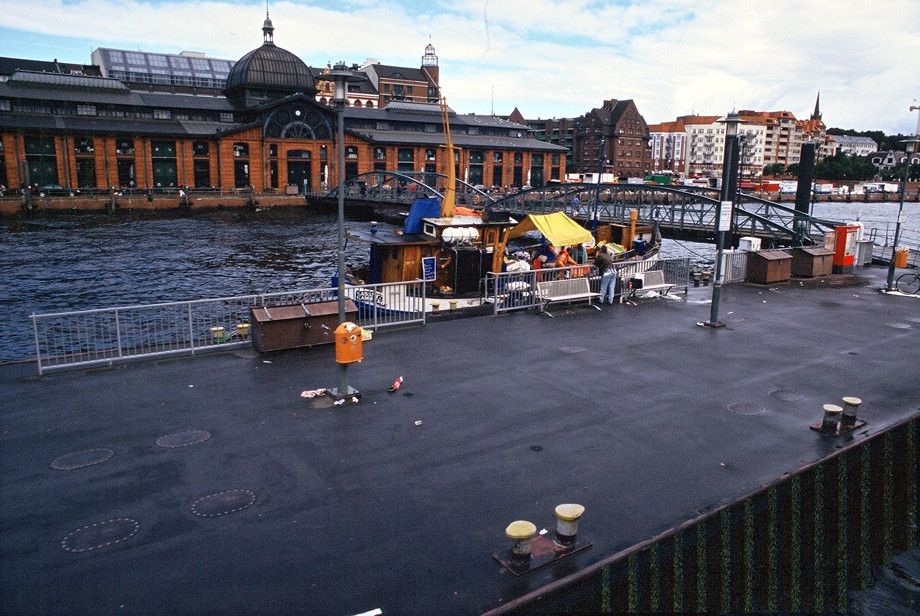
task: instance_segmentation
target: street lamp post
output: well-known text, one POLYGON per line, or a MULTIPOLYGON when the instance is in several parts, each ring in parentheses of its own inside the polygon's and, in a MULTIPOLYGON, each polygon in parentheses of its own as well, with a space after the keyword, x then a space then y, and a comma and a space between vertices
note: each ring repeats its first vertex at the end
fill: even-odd
MULTIPOLYGON (((345 322, 346 314, 345 279, 345 257, 344 253, 345 243, 344 208, 344 112, 347 95, 347 83, 363 81, 364 77, 347 70, 344 62, 338 62, 328 74, 319 75, 319 79, 333 82, 333 101, 337 117, 337 180, 338 209, 337 280, 338 320, 340 325, 345 322)), ((339 387, 333 393, 339 396, 345 396, 356 392, 348 386, 348 363, 339 363, 339 387)))
POLYGON ((725 124, 725 141, 723 157, 722 184, 719 203, 716 208, 715 220, 717 253, 715 271, 715 278, 713 286, 710 320, 700 324, 709 327, 723 327, 724 323, 718 320, 719 305, 723 274, 723 257, 725 233, 731 231, 732 208, 735 195, 738 151, 737 142, 738 125, 743 122, 734 110, 718 122, 725 124))
POLYGON ((599 222, 598 220, 599 214, 599 205, 601 189, 601 179, 605 168, 606 158, 606 136, 602 136, 601 142, 597 181, 593 216, 591 224, 591 231, 596 234, 599 222))
MULTIPOLYGON (((895 272, 895 258, 898 247, 904 206, 912 154, 914 147, 912 147, 920 141, 917 136, 910 139, 904 140, 906 153, 905 168, 905 172, 901 189, 900 200, 892 249, 891 257, 888 269, 886 291, 892 291, 895 272)), ((911 110, 920 108, 911 106, 911 110)))

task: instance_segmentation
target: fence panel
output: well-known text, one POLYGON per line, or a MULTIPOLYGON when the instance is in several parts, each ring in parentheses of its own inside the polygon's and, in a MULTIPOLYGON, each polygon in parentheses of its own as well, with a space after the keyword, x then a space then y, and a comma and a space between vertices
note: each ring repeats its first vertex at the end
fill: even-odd
POLYGON ((534 308, 537 304, 536 288, 537 270, 518 272, 487 273, 486 281, 486 294, 492 303, 494 315, 510 311, 534 308))
MULTIPOLYGON (((109 364, 134 359, 203 352, 218 349, 239 348, 250 344, 250 309, 255 306, 273 306, 336 301, 337 288, 323 288, 180 302, 32 315, 38 372, 109 364)), ((358 309, 357 323, 363 328, 370 329, 425 323, 429 300, 423 280, 402 283, 392 283, 346 287, 346 296, 354 301, 358 309)), ((594 266, 586 264, 572 267, 490 274, 486 281, 486 296, 493 304, 493 314, 537 307, 536 282, 560 277, 587 277, 593 292, 598 292, 600 279, 594 266)), ((687 288, 689 276, 689 259, 642 261, 616 265, 620 278, 654 268, 665 271, 666 282, 687 288)))
POLYGON ((409 282, 373 284, 345 288, 346 297, 352 298, 358 308, 358 324, 364 329, 378 329, 384 327, 417 323, 424 324, 426 320, 427 303, 426 286, 422 279, 409 282))
MULTIPOLYGON (((242 347, 250 344, 250 308, 254 306, 272 306, 337 301, 337 288, 324 288, 179 302, 32 315, 38 371, 106 365, 134 359, 202 352, 211 350, 242 347)), ((425 322, 425 288, 421 281, 406 283, 346 287, 346 295, 356 301, 359 326, 370 329, 388 326, 425 322), (363 297, 375 298, 373 303, 359 301, 363 297)))
POLYGON ((737 252, 723 253, 723 263, 722 268, 723 284, 727 284, 744 282, 746 277, 747 259, 749 252, 745 251, 737 252))

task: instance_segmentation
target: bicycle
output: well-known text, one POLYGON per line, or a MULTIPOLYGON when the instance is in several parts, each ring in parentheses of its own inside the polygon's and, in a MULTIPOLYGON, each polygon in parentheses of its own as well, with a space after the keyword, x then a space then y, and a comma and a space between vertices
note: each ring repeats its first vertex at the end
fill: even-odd
POLYGON ((897 278, 896 285, 897 290, 906 294, 917 294, 920 290, 920 272, 916 273, 907 273, 903 274, 897 278))

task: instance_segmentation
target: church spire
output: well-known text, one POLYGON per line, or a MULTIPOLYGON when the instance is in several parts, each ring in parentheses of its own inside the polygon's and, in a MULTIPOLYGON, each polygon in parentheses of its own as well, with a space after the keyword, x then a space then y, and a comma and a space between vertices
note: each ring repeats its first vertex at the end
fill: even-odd
POLYGON ((820 103, 820 92, 818 92, 814 111, 811 117, 812 120, 821 120, 820 103))

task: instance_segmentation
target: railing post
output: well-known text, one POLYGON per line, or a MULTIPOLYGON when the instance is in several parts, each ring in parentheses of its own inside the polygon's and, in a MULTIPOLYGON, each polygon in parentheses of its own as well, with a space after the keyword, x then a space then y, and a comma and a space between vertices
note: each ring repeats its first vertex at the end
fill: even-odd
POLYGON ((120 359, 123 355, 121 340, 120 323, 120 316, 119 311, 116 307, 115 312, 116 342, 118 350, 118 356, 120 359))
POLYGON ((191 304, 190 301, 187 305, 187 312, 189 328, 189 334, 190 354, 194 355, 195 351, 194 330, 193 322, 192 317, 192 311, 191 304))
POLYGON ((492 292, 491 296, 493 308, 492 312, 493 316, 497 316, 498 312, 497 280, 493 272, 487 272, 485 280, 485 285, 484 294, 486 298, 490 298, 490 281, 492 292))
POLYGON ((42 362, 37 325, 37 316, 33 314, 31 318, 33 325, 34 341, 35 339, 36 357, 37 367, 39 376, 43 375, 42 374, 42 362))
POLYGON ((422 323, 424 326, 427 322, 426 297, 427 285, 423 279, 420 283, 422 288, 422 303, 421 307, 422 311, 422 323))

